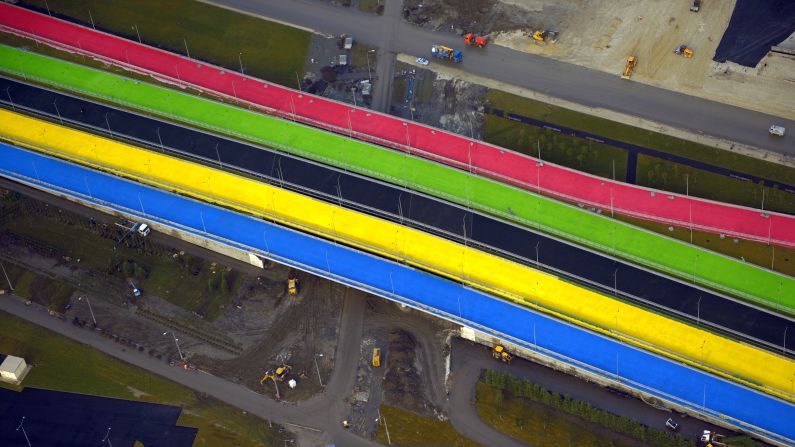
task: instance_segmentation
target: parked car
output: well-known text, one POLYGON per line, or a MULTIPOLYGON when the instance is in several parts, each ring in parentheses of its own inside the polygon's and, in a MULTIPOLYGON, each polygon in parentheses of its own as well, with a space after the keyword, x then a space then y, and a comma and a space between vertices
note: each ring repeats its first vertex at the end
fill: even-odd
POLYGON ((416 60, 417 63, 421 65, 425 66, 429 65, 429 60, 423 57, 417 57, 416 60))

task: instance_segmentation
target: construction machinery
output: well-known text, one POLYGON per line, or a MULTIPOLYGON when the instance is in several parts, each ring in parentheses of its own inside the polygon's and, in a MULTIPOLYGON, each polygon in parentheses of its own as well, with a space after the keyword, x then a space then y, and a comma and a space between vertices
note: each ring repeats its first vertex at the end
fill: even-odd
POLYGON ((468 45, 473 45, 481 48, 485 47, 488 43, 488 36, 478 36, 472 33, 469 33, 464 36, 465 43, 468 45))
POLYGON ((456 50, 452 48, 442 45, 433 45, 431 51, 432 56, 437 58, 451 60, 457 63, 462 62, 463 58, 463 54, 460 50, 456 50))
POLYGON ((720 441, 724 436, 709 430, 703 430, 700 440, 700 444, 704 447, 726 447, 726 444, 720 441))
POLYGON ((558 33, 554 31, 548 30, 538 30, 533 35, 533 39, 537 42, 541 43, 545 43, 548 41, 554 44, 557 40, 558 33))
POLYGON ((690 11, 693 12, 699 12, 701 4, 701 0, 692 0, 692 3, 690 7, 690 11))
POLYGON ((282 364, 282 365, 276 368, 274 375, 276 380, 280 381, 284 381, 285 378, 287 374, 292 368, 291 366, 286 364, 282 364))
POLYGON ((295 297, 293 296, 297 296, 298 292, 298 282, 297 278, 292 278, 292 277, 288 279, 287 284, 287 290, 289 295, 295 297))
POLYGON ((372 355, 372 362, 371 362, 373 367, 380 367, 381 365, 381 352, 380 348, 375 347, 377 348, 373 348, 372 355))
POLYGON ((260 382, 260 384, 264 384, 265 381, 269 380, 273 381, 275 389, 275 398, 277 401, 280 400, 280 395, 277 382, 276 377, 273 371, 271 370, 267 370, 269 371, 266 371, 260 382))
POLYGON ((510 364, 513 358, 513 355, 506 351, 502 345, 497 345, 493 348, 492 353, 493 357, 497 360, 499 360, 507 364, 510 364))
POLYGON ((122 222, 117 222, 114 224, 127 230, 116 242, 112 248, 114 252, 122 242, 129 236, 136 233, 141 237, 145 237, 149 235, 151 231, 151 229, 148 224, 144 223, 138 223, 127 220, 123 220, 122 222))
POLYGON ((678 55, 682 55, 687 58, 692 58, 694 54, 693 50, 688 47, 688 46, 684 44, 680 44, 674 51, 674 53, 678 55))
POLYGON ((622 80, 623 79, 629 80, 636 64, 638 59, 634 56, 629 56, 627 59, 626 65, 624 71, 621 76, 622 80))

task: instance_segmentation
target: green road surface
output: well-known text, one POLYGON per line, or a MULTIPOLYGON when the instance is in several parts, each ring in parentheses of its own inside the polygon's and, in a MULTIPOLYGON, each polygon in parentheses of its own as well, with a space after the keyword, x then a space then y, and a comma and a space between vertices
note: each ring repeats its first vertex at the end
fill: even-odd
POLYGON ((795 314, 795 279, 712 252, 501 183, 423 159, 280 119, 224 104, 5 46, 0 46, 0 70, 60 88, 221 133, 227 134, 398 184, 464 205, 621 257, 784 312, 795 314))

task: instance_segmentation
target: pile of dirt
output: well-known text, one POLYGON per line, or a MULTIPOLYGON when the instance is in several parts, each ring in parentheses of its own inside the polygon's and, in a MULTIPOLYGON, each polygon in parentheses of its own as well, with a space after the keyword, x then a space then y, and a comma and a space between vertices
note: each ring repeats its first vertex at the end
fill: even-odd
POLYGON ((424 413, 425 407, 425 400, 422 396, 422 381, 417 365, 417 342, 409 332, 399 329, 390 331, 387 364, 387 370, 383 383, 384 399, 390 404, 420 413, 424 413))
POLYGON ((467 31, 486 33, 532 28, 538 25, 539 18, 528 9, 495 0, 407 0, 404 5, 403 16, 406 21, 417 25, 435 29, 448 28, 460 33, 467 31))

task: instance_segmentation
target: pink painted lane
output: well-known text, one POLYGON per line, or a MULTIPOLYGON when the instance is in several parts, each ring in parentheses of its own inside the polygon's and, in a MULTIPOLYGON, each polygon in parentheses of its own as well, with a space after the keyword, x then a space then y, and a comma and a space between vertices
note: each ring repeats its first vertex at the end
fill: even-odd
POLYGON ((544 162, 509 150, 424 125, 341 103, 260 80, 232 71, 5 3, 0 3, 0 29, 31 38, 65 50, 82 54, 183 87, 189 87, 226 99, 230 99, 265 112, 428 158, 453 166, 585 206, 652 221, 788 247, 795 247, 795 216, 773 213, 650 189, 613 181, 544 162))

